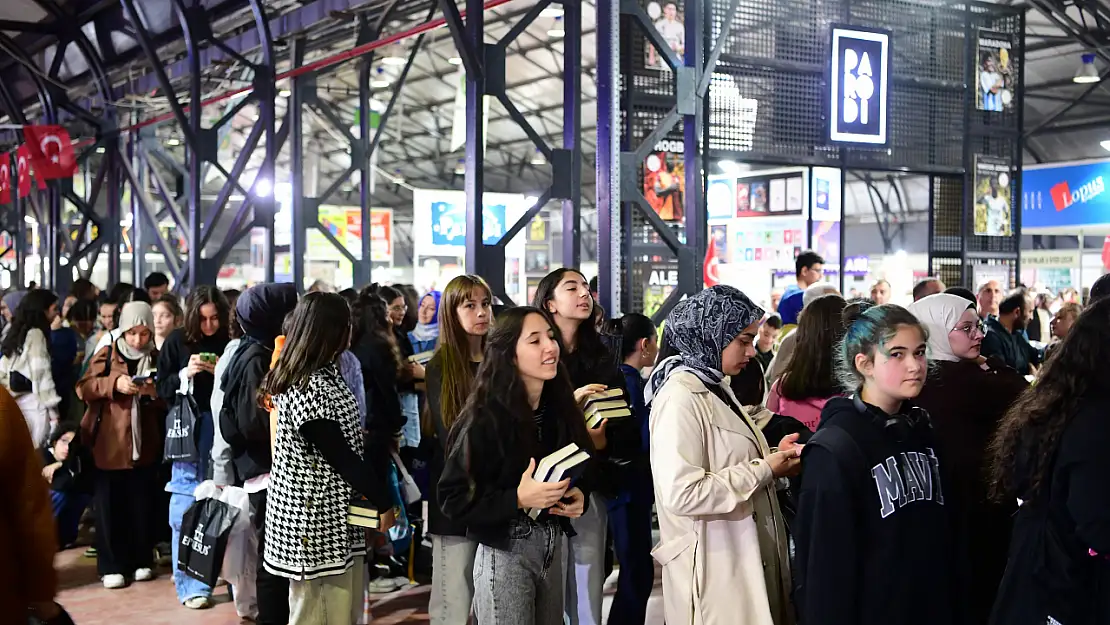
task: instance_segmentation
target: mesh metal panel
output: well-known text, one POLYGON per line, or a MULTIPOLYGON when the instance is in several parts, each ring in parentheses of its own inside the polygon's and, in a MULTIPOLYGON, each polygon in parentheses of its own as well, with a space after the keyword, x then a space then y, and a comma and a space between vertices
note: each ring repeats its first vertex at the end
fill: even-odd
POLYGON ((963 284, 961 262, 960 258, 945 258, 933 257, 930 274, 938 278, 947 286, 955 286, 963 284))

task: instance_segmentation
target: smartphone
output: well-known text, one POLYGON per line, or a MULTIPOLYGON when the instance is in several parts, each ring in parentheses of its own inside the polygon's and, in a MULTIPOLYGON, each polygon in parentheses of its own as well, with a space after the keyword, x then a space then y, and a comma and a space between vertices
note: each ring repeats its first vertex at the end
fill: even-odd
POLYGON ((144 384, 149 382, 153 382, 157 372, 151 372, 144 375, 132 377, 132 382, 136 384, 144 384))
POLYGON ((199 354, 201 360, 208 363, 216 363, 218 359, 217 355, 213 353, 209 353, 205 352, 199 354))

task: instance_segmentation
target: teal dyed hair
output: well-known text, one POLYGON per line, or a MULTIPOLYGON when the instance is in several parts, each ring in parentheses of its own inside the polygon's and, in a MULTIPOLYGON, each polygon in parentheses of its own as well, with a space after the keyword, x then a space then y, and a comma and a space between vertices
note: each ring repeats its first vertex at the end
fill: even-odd
MULTIPOLYGON (((837 356, 840 381, 846 392, 855 393, 863 386, 864 376, 855 365, 856 355, 863 354, 872 360, 877 350, 885 350, 885 345, 893 338, 902 326, 918 328, 924 341, 928 341, 928 331, 910 311, 900 306, 887 304, 879 306, 874 306, 861 311, 857 308, 857 314, 852 318, 846 319, 847 330, 837 352, 837 356)), ((844 312, 850 314, 853 307, 849 306, 844 312)))

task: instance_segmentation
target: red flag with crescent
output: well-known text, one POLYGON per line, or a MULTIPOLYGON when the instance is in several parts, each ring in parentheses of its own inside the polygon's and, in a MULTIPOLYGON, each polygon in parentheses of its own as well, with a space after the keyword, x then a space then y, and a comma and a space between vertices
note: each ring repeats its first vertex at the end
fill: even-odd
POLYGON ((36 178, 43 180, 70 178, 77 173, 76 154, 69 134, 64 127, 55 125, 35 125, 33 126, 24 126, 24 135, 30 150, 32 165, 36 178))
POLYGON ((31 157, 30 150, 27 145, 22 145, 17 149, 16 156, 17 192, 20 198, 27 197, 31 191, 31 174, 30 163, 31 157))
POLYGON ((706 288, 720 284, 718 269, 719 263, 715 242, 711 240, 708 244, 706 256, 703 263, 703 279, 706 288))
POLYGON ((0 153, 0 204, 7 204, 11 202, 11 187, 12 173, 10 165, 10 153, 0 153))

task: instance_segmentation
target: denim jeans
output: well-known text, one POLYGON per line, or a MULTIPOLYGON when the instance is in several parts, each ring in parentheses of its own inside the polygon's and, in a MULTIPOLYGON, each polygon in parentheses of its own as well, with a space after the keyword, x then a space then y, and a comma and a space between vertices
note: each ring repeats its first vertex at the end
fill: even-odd
POLYGON ((563 625, 565 575, 563 571, 565 540, 562 529, 553 521, 538 523, 521 516, 509 527, 509 543, 507 549, 496 549, 483 544, 478 546, 474 569, 474 584, 475 588, 474 609, 478 625, 563 625))
POLYGON ((77 538, 80 520, 86 508, 92 500, 92 496, 84 493, 69 493, 51 490, 52 509, 56 524, 59 548, 63 549, 73 544, 77 538))
POLYGON ((613 535, 615 555, 620 564, 617 588, 608 616, 607 625, 642 625, 645 621, 647 604, 654 587, 654 562, 651 555, 652 545, 652 497, 634 494, 629 502, 609 508, 608 513, 609 525, 613 535))
POLYGON ((605 563, 607 520, 607 502, 601 495, 593 494, 587 511, 580 517, 570 521, 576 535, 567 541, 566 594, 565 611, 568 625, 603 625, 601 616, 605 573, 605 563))
POLYGON ((183 603, 188 600, 197 597, 211 597, 212 589, 206 584, 189 576, 183 571, 179 570, 177 564, 180 538, 183 516, 195 500, 191 495, 171 494, 170 507, 170 524, 172 531, 172 560, 173 580, 179 602, 183 603))
POLYGON ((466 625, 470 616, 474 594, 474 578, 473 573, 478 543, 465 537, 431 535, 433 546, 433 563, 432 586, 429 604, 429 617, 432 625, 466 625))

